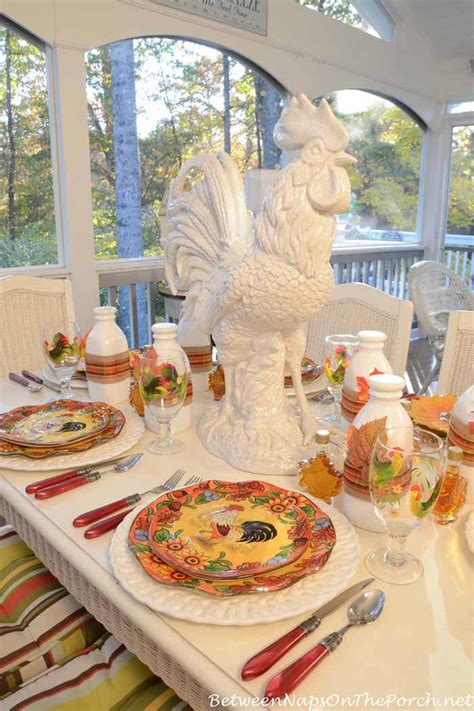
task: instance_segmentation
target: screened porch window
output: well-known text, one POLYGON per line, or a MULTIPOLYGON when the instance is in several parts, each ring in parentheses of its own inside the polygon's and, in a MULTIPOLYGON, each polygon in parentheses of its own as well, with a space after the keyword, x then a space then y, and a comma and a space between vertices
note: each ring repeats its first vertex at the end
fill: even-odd
POLYGON ((59 260, 56 233, 48 100, 47 63, 44 45, 16 31, 12 25, 0 23, 0 268, 58 264, 59 260))
POLYGON ((296 0, 298 4, 321 13, 350 26, 387 41, 393 41, 395 24, 392 18, 380 0, 296 0))
POLYGON ((352 202, 348 212, 338 217, 336 242, 359 240, 377 240, 400 243, 404 242, 413 243, 418 241, 416 232, 421 158, 423 137, 423 130, 409 114, 389 100, 367 92, 352 90, 341 90, 326 97, 337 115, 347 124, 351 137, 348 150, 359 162, 348 167, 352 189, 352 202))

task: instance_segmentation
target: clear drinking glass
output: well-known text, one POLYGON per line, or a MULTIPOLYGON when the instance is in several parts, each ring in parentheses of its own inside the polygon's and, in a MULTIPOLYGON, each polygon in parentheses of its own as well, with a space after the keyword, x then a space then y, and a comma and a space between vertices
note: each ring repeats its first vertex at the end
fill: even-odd
POLYGON ((350 334, 328 335, 325 340, 324 359, 325 372, 329 383, 329 390, 333 395, 335 402, 335 413, 322 419, 326 422, 340 427, 341 421, 340 403, 345 372, 348 366, 359 347, 360 343, 358 338, 350 334))
POLYGON ((178 413, 183 405, 185 399, 188 381, 187 363, 184 355, 177 351, 172 355, 168 354, 162 359, 154 349, 150 349, 141 359, 141 364, 139 384, 144 406, 158 426, 159 431, 158 438, 149 445, 148 451, 159 454, 171 454, 181 451, 184 445, 181 441, 173 439, 171 435, 171 422, 178 413))
MULTIPOLYGON (((401 584, 408 584, 417 580, 423 573, 422 563, 415 557, 405 551, 406 540, 410 532, 422 523, 435 506, 441 487, 444 470, 444 448, 442 439, 434 434, 420 428, 414 428, 413 437, 413 446, 409 449, 387 445, 387 435, 378 437, 372 451, 369 472, 369 485, 370 495, 377 515, 383 523, 388 533, 388 542, 386 548, 372 552, 365 559, 366 568, 376 577, 390 583, 401 584)), ((392 441, 410 441, 411 428, 391 428, 389 436, 393 437, 392 441)))
POLYGON ((70 321, 57 328, 51 327, 44 329, 43 334, 43 350, 46 359, 47 365, 52 372, 53 380, 57 380, 61 388, 61 394, 52 398, 53 400, 58 399, 74 399, 75 395, 72 390, 70 385, 71 379, 78 367, 81 357, 81 333, 77 323, 70 321))

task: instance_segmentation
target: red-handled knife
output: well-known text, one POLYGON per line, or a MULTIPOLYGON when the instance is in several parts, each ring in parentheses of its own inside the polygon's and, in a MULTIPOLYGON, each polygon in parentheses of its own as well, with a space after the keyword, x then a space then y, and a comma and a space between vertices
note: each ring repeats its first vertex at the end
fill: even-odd
POLYGON ((35 493, 35 498, 42 500, 50 498, 90 483, 101 478, 101 474, 98 472, 92 472, 82 476, 75 476, 64 482, 47 487, 40 490, 35 493))
POLYGON ((118 525, 133 509, 132 507, 99 522, 85 530, 84 535, 85 539, 91 539, 100 536, 108 531, 115 529, 118 525))
MULTIPOLYGON (((29 494, 33 494, 42 489, 62 483, 76 477, 89 474, 93 471, 93 467, 89 466, 87 467, 83 467, 46 478, 35 482, 26 486, 25 491, 29 494)), ((95 466, 114 466, 129 458, 129 455, 125 455, 120 457, 107 461, 101 463, 95 466)))
POLYGON ((242 669, 241 678, 246 681, 252 680, 268 670, 300 641, 320 626, 322 618, 333 612, 368 585, 373 582, 375 578, 370 578, 359 582, 342 592, 331 601, 322 607, 315 613, 285 635, 256 654, 245 663, 242 669))

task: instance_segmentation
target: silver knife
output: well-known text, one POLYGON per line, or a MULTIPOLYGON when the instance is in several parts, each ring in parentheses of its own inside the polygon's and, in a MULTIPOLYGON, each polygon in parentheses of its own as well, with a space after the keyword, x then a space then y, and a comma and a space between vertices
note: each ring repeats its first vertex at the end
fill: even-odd
POLYGON ((319 627, 323 618, 337 609, 353 596, 376 579, 368 578, 353 585, 342 592, 332 600, 320 608, 311 616, 302 622, 285 635, 274 642, 256 654, 245 663, 242 669, 241 678, 246 681, 252 680, 267 671, 302 639, 306 637, 319 627))
POLYGON ((44 379, 31 372, 26 370, 22 370, 22 376, 27 379, 37 384, 42 387, 45 387, 56 392, 61 392, 61 387, 53 383, 45 383, 44 379))

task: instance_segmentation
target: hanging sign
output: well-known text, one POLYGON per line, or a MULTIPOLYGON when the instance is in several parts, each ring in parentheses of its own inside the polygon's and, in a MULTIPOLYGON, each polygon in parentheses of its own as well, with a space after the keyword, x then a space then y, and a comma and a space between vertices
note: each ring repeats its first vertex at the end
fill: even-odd
POLYGON ((161 4, 176 9, 192 13, 199 16, 235 26, 263 35, 267 35, 267 24, 268 0, 149 0, 155 4, 161 4))

